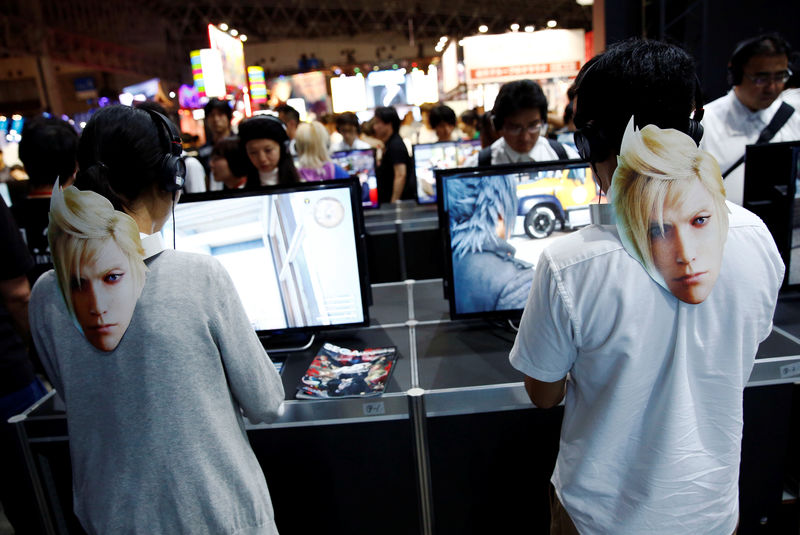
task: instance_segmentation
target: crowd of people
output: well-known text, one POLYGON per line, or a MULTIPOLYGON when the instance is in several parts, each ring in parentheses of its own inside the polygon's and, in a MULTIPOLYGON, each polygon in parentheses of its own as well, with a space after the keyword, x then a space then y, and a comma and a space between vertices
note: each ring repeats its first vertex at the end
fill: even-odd
MULTIPOLYGON (((731 92, 704 107, 693 59, 677 46, 646 40, 623 41, 586 63, 575 80, 556 140, 548 135, 548 102, 539 84, 527 79, 503 84, 491 111, 468 110, 458 116, 445 104, 425 106, 421 125, 400 116, 394 107, 379 107, 365 124, 350 112, 330 120, 335 135, 320 121, 302 122, 296 110, 285 105, 234 124, 230 103, 212 98, 205 107, 206 143, 189 155, 180 144, 180 131, 159 105, 112 106, 96 111, 80 136, 59 118, 36 118, 26 123, 18 151, 28 178, 11 211, 0 201, 2 248, 0 336, 0 444, 4 460, 20 458, 8 418, 33 404, 52 384, 66 401, 77 515, 90 533, 115 533, 136 521, 148 523, 139 531, 233 533, 277 533, 267 484, 246 436, 242 412, 252 421, 274 421, 285 397, 281 380, 248 322, 228 276, 215 260, 165 249, 159 235, 179 194, 337 179, 348 176, 329 156, 337 150, 376 148, 379 202, 391 203, 416 197, 409 144, 479 138, 483 148, 467 166, 577 158, 591 162, 601 191, 611 194, 620 229, 592 225, 547 247, 538 265, 509 362, 522 373, 532 402, 542 408, 565 402, 561 444, 553 479, 552 521, 557 533, 618 533, 735 532, 743 392, 758 344, 769 334, 784 264, 764 224, 741 206, 741 156, 747 143, 800 140, 800 113, 796 112, 798 58, 780 35, 763 35, 741 42, 729 63, 731 92), (643 309, 655 319, 643 326, 643 309)), ((20 462, 10 462, 0 481, 0 498, 11 521, 24 533, 35 501, 20 462)))

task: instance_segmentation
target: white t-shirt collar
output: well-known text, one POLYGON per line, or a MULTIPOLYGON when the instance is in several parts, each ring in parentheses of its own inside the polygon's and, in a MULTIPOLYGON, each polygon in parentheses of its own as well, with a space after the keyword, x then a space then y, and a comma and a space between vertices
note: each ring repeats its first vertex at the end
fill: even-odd
POLYGON ((148 235, 149 234, 140 233, 140 237, 143 249, 144 249, 144 258, 147 259, 163 251, 166 247, 163 236, 160 232, 148 235))

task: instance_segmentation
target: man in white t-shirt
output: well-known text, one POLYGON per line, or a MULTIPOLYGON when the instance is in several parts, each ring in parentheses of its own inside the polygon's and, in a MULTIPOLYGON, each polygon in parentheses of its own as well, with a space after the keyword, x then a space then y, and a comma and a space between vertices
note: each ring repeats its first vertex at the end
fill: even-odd
MULTIPOLYGON (((776 115, 784 100, 781 94, 791 74, 788 62, 790 44, 776 34, 767 34, 743 41, 737 45, 728 63, 729 78, 732 88, 727 94, 705 105, 705 116, 702 123, 706 131, 700 147, 712 154, 719 162, 725 181, 728 199, 737 204, 743 204, 745 162, 737 164, 744 155, 747 145, 756 143, 762 131, 776 115)), ((792 141, 800 139, 800 110, 795 110, 775 133, 770 142, 792 141)))
MULTIPOLYGON (((670 276, 663 287, 624 246, 615 225, 592 225, 556 241, 542 253, 509 362, 525 375, 525 387, 534 404, 543 409, 565 402, 558 460, 551 480, 555 490, 551 505, 551 533, 642 534, 709 533, 730 535, 738 522, 738 476, 742 430, 742 398, 759 342, 768 336, 784 265, 764 224, 750 212, 729 204, 731 211, 718 277, 708 296, 698 305, 673 290, 670 276)), ((703 132, 690 116, 699 88, 692 58, 679 48, 654 41, 631 40, 619 43, 585 65, 577 79, 576 142, 582 156, 591 162, 602 191, 609 191, 626 125, 633 115, 638 129, 650 124, 687 133, 697 143, 703 132)), ((693 284, 705 275, 696 270, 694 253, 677 246, 669 260, 692 275, 678 284, 693 284)), ((708 214, 693 213, 675 228, 699 229, 708 214)))
POLYGON ((531 80, 516 80, 505 84, 500 88, 492 110, 492 119, 495 129, 500 136, 493 144, 467 160, 465 167, 539 161, 547 161, 579 158, 577 152, 571 147, 546 138, 541 135, 546 126, 548 105, 546 96, 539 85, 531 80))

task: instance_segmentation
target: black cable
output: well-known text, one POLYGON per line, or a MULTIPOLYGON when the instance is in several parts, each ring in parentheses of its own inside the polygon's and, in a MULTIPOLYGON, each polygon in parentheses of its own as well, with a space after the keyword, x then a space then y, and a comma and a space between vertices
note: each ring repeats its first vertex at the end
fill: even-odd
POLYGON ((177 249, 176 248, 176 233, 175 212, 175 208, 177 192, 173 191, 172 206, 171 208, 172 212, 172 216, 173 238, 173 250, 177 249))

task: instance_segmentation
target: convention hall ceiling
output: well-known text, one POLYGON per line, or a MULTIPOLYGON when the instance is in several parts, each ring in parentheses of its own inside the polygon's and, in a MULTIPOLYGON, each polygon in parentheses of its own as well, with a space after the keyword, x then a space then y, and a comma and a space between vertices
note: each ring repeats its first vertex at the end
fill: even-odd
POLYGON ((461 36, 473 34, 481 24, 487 25, 490 33, 506 31, 512 23, 542 27, 551 19, 556 19, 560 28, 591 28, 591 7, 582 7, 573 0, 506 0, 499 2, 480 0, 220 0, 75 0, 56 2, 45 0, 10 0, 11 8, 7 15, 0 14, 0 28, 4 29, 2 46, 7 49, 21 46, 25 32, 14 31, 15 23, 31 24, 40 19, 46 28, 55 28, 122 45, 136 45, 149 38, 161 39, 159 33, 166 31, 170 40, 192 46, 202 45, 205 41, 205 24, 225 22, 257 42, 289 38, 312 39, 382 32, 412 33, 415 39, 436 38, 442 35, 461 36))
POLYGON ((489 33, 506 32, 513 23, 519 24, 521 32, 528 24, 542 29, 550 19, 556 20, 559 28, 591 29, 591 7, 578 5, 575 0, 399 0, 76 0, 61 1, 40 0, 6 0, 7 9, 0 11, 0 57, 24 54, 43 55, 88 66, 131 72, 150 70, 166 76, 186 67, 186 51, 207 46, 207 23, 224 23, 246 35, 251 43, 275 41, 283 39, 317 39, 350 37, 361 34, 376 35, 391 33, 419 44, 433 45, 441 35, 456 37, 475 34, 480 25, 487 25, 489 33))
POLYGON ((182 2, 166 0, 147 0, 146 4, 153 12, 166 19, 174 21, 179 32, 189 38, 202 38, 202 28, 198 28, 197 21, 226 22, 260 41, 285 38, 318 38, 390 31, 408 33, 410 26, 416 38, 429 38, 444 35, 469 35, 475 33, 479 25, 486 24, 491 32, 507 31, 511 23, 543 27, 549 19, 557 19, 560 27, 589 29, 591 21, 591 7, 580 7, 574 0, 507 0, 500 2, 481 0, 427 0, 423 1, 387 0, 332 0, 254 1, 250 0, 182 2))

